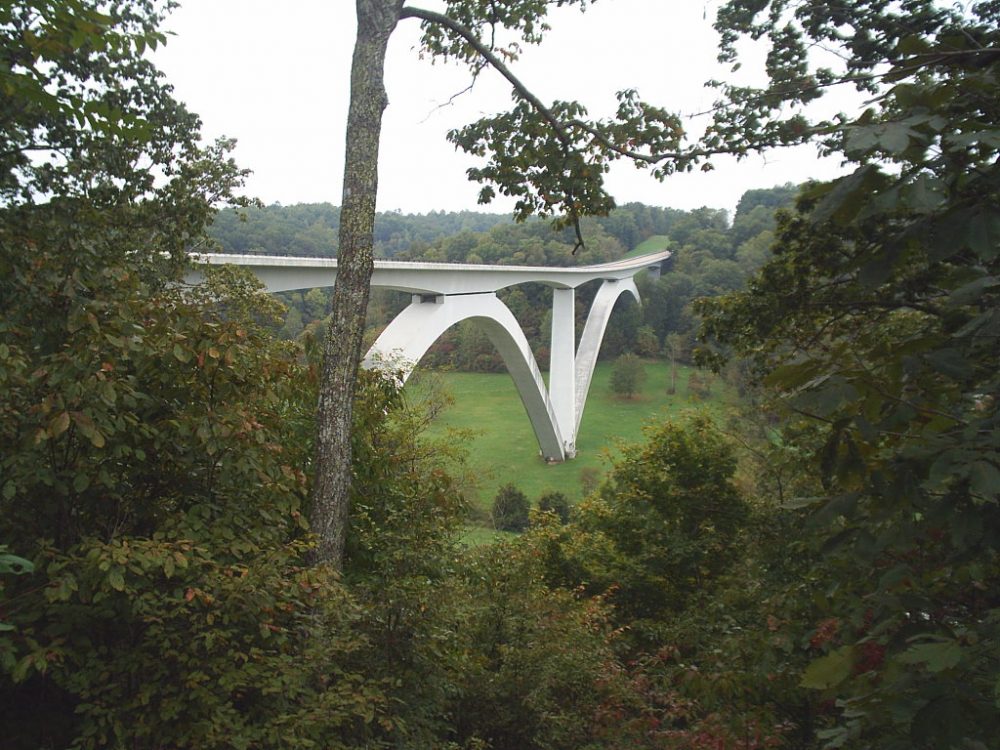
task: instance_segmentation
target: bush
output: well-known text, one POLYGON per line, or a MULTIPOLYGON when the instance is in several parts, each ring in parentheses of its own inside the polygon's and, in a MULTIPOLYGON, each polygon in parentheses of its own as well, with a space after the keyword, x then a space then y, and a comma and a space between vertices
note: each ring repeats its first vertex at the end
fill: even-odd
POLYGON ((493 503, 492 516, 494 526, 497 530, 519 532, 527 528, 529 521, 529 512, 530 504, 525 494, 515 487, 512 483, 508 483, 499 489, 493 503))
POLYGON ((562 523, 567 523, 570 515, 570 505, 568 500, 563 493, 556 491, 548 491, 541 496, 538 505, 539 510, 553 513, 559 518, 562 523))
POLYGON ((583 501, 577 508, 578 525, 592 537, 578 549, 585 550, 581 558, 592 593, 612 592, 609 598, 622 622, 635 628, 637 619, 663 620, 668 614, 675 615, 698 593, 710 590, 735 558, 738 550, 735 541, 747 519, 748 505, 733 483, 737 463, 732 447, 705 416, 678 423, 669 422, 646 430, 646 442, 626 446, 598 493, 583 501))

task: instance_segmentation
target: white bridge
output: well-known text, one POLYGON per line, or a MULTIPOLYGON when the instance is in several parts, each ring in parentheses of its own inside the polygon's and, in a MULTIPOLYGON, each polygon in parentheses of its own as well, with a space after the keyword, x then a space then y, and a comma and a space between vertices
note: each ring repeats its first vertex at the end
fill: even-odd
MULTIPOLYGON (((646 269, 658 276, 669 250, 599 265, 567 267, 502 266, 376 260, 371 286, 412 293, 412 302, 388 325, 365 357, 364 366, 370 368, 385 363, 402 370, 404 381, 435 341, 451 326, 468 318, 480 326, 497 349, 513 379, 546 461, 561 461, 575 456, 577 435, 601 343, 615 302, 625 292, 640 300, 633 276, 646 269), (549 387, 545 383, 523 331, 507 306, 495 296, 498 289, 529 282, 541 283, 553 288, 553 298, 549 387), (575 326, 575 289, 592 280, 602 280, 577 347, 575 326)), ((255 255, 203 254, 192 258, 196 264, 245 266, 258 277, 270 293, 335 285, 337 259, 255 255)), ((205 278, 196 266, 187 276, 186 281, 195 285, 205 278)))

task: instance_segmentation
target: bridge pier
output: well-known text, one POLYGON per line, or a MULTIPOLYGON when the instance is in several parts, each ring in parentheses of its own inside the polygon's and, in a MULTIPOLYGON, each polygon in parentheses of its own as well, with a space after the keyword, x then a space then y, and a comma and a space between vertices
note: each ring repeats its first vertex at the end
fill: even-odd
POLYGON ((564 442, 564 451, 567 458, 573 458, 576 454, 575 440, 577 431, 576 410, 576 375, 575 352, 576 346, 575 323, 575 289, 553 288, 553 296, 549 380, 549 391, 557 423, 564 442))

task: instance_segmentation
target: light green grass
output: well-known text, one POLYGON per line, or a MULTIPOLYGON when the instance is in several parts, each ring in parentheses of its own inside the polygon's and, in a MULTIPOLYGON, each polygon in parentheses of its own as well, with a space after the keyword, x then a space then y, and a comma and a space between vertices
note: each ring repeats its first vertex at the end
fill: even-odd
MULTIPOLYGON (((511 481, 528 496, 534 506, 545 491, 554 490, 562 492, 575 504, 581 496, 581 472, 589 466, 604 474, 608 458, 617 454, 617 443, 622 440, 633 442, 642 439, 642 427, 647 422, 665 419, 691 409, 722 410, 729 399, 719 379, 714 379, 711 398, 706 402, 694 403, 687 394, 687 368, 679 368, 678 393, 672 396, 666 393, 670 374, 669 364, 661 361, 645 361, 647 381, 641 393, 633 399, 621 399, 610 391, 609 384, 613 363, 599 362, 594 375, 577 442, 577 457, 564 463, 548 465, 540 458, 537 442, 510 376, 506 374, 452 373, 427 373, 423 378, 439 378, 455 404, 439 415, 431 427, 431 434, 444 435, 450 428, 473 433, 466 443, 470 468, 477 481, 469 494, 473 504, 482 510, 488 509, 498 488, 511 481)), ((410 388, 419 389, 427 386, 418 379, 410 388)))
POLYGON ((496 542, 504 538, 516 536, 509 532, 501 531, 481 526, 467 525, 461 534, 459 539, 460 543, 468 547, 475 547, 496 542))
POLYGON ((630 258, 661 251, 667 248, 670 243, 668 236, 664 235, 653 235, 642 242, 622 257, 630 258))

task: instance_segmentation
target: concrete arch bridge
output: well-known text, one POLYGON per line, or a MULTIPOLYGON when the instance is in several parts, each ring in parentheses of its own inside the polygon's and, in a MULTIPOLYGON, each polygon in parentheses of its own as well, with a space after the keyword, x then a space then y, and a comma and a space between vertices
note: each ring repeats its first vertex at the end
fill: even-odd
MULTIPOLYGON (((567 267, 501 266, 376 260, 371 286, 411 293, 411 303, 386 327, 364 359, 364 366, 371 368, 389 362, 394 369, 403 368, 404 381, 433 343, 449 328, 463 320, 473 320, 492 340, 513 379, 545 459, 558 462, 576 455, 576 440, 600 346, 615 302, 626 292, 640 302, 633 276, 645 269, 658 276, 671 252, 664 251, 598 265, 567 267), (549 385, 548 389, 522 330, 508 307, 495 295, 498 290, 531 281, 553 287, 553 299, 549 385), (575 326, 575 289, 593 280, 602 280, 577 347, 575 326)), ((193 258, 195 265, 185 280, 195 285, 205 278, 198 265, 232 264, 246 267, 258 277, 270 293, 333 285, 336 277, 337 259, 255 255, 203 254, 193 258)))

